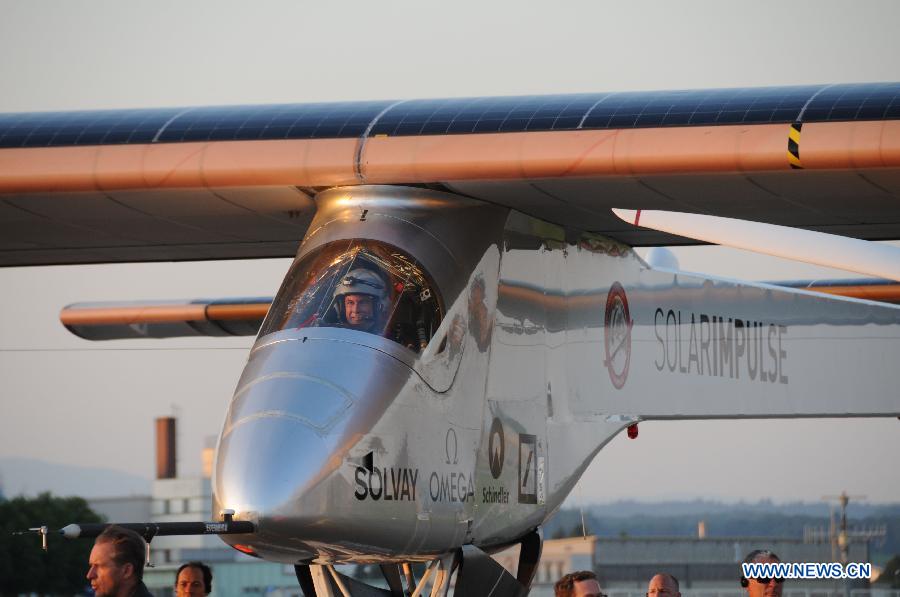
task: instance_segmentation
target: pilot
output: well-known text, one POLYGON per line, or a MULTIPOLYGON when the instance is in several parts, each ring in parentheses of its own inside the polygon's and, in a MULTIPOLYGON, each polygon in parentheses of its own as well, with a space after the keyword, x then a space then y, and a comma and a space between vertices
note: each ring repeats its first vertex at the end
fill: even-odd
POLYGON ((378 328, 384 313, 387 295, 386 284, 380 276, 371 270, 363 268, 356 268, 347 273, 338 283, 334 291, 334 304, 338 314, 339 321, 348 328, 368 332, 379 333, 378 328))
POLYGON ((577 571, 564 576, 557 581, 554 586, 554 593, 555 597, 607 597, 602 591, 600 584, 595 573, 591 571, 577 571))
POLYGON ((180 566, 177 571, 175 585, 175 593, 177 597, 203 597, 210 594, 212 586, 212 573, 210 567, 203 563, 198 561, 191 561, 180 566))
POLYGON ((679 588, 679 583, 676 577, 670 574, 664 573, 658 573, 651 578, 647 590, 646 597, 682 597, 679 588))
MULTIPOLYGON (((745 588, 748 597, 781 597, 783 588, 784 578, 754 578, 748 579, 742 575, 740 581, 741 586, 745 588)), ((753 550, 743 560, 744 563, 775 563, 781 561, 776 554, 768 550, 753 550)))
POLYGON ((138 533, 112 524, 104 530, 96 539, 89 557, 89 569, 86 576, 90 583, 96 597, 152 597, 142 580, 145 554, 145 543, 138 533))

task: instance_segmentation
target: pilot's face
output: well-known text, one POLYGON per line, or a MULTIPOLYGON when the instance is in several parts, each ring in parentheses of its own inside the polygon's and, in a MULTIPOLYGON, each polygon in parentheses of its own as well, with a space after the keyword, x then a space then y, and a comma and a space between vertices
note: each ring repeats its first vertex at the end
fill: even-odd
POLYGON ((348 325, 355 328, 368 328, 373 324, 374 316, 374 299, 370 295, 360 294, 347 294, 344 299, 345 314, 348 325))

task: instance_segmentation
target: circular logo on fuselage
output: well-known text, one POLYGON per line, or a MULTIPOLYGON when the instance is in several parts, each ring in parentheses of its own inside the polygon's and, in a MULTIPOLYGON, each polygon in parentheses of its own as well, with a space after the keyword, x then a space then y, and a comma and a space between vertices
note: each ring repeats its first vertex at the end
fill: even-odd
POLYGON ((492 475, 494 479, 498 479, 502 473, 505 455, 505 446, 503 426, 499 418, 495 417, 493 420, 489 436, 488 452, 489 464, 492 475))
POLYGON ((624 386, 627 378, 630 362, 632 321, 624 288, 619 282, 614 282, 609 291, 605 309, 604 328, 604 333, 606 356, 604 363, 615 388, 620 389, 624 386))

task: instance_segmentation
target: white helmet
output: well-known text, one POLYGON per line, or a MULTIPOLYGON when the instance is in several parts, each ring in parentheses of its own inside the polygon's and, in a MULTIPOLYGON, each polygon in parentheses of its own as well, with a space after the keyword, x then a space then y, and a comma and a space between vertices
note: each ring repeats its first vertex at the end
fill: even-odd
POLYGON ((376 302, 375 310, 377 315, 381 312, 387 295, 386 283, 379 275, 370 269, 362 268, 355 268, 342 277, 336 285, 333 294, 333 301, 340 317, 344 319, 343 306, 343 297, 349 294, 362 294, 372 296, 376 302))
POLYGON ((362 294, 371 295, 381 302, 385 299, 387 294, 385 283, 379 275, 369 269, 361 268, 357 268, 349 272, 339 280, 335 288, 333 296, 335 298, 349 294, 362 294))

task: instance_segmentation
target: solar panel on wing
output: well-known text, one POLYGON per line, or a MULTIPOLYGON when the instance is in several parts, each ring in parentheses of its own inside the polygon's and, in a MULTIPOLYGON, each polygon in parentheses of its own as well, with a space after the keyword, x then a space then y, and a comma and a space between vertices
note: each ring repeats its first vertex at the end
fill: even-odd
POLYGON ((900 82, 838 85, 592 94, 415 100, 400 102, 354 102, 217 107, 0 114, 0 147, 38 147, 84 145, 282 139, 351 138, 366 135, 410 136, 508 132, 765 123, 818 122, 900 118, 900 82))

